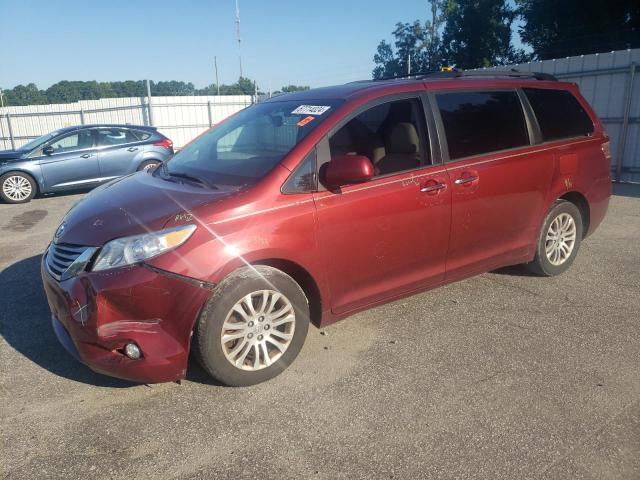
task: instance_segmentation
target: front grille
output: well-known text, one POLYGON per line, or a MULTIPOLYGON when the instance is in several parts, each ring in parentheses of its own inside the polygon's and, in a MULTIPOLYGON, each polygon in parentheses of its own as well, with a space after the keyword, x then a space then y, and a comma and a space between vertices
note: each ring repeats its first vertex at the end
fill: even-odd
POLYGON ((90 247, 65 244, 55 244, 51 243, 47 252, 45 261, 48 271, 56 280, 60 281, 65 278, 65 274, 70 267, 89 249, 94 250, 90 247))

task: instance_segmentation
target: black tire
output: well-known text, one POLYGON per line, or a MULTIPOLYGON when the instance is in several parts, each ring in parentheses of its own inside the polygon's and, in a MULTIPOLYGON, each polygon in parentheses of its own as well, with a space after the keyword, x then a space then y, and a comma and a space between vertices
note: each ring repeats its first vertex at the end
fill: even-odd
POLYGON ((137 170, 138 171, 155 169, 161 162, 156 160, 146 160, 140 164, 137 170))
MULTIPOLYGON (((204 369, 214 378, 224 384, 231 386, 247 386, 261 383, 278 375, 292 363, 299 353, 305 341, 309 325, 309 307, 307 299, 302 289, 290 276, 279 270, 266 266, 240 268, 225 278, 218 286, 201 313, 194 330, 193 346, 194 354, 204 369), (295 316, 292 339, 280 357, 270 365, 257 370, 244 370, 232 364, 225 355, 221 341, 224 323, 234 306, 246 296, 262 290, 271 290, 285 296, 293 309, 295 316)), ((246 341, 244 337, 236 342, 246 341)), ((255 356, 251 350, 250 355, 255 356)))
POLYGON ((529 270, 538 275, 543 276, 554 276, 559 275, 567 270, 573 262, 578 252, 583 235, 583 229, 582 216, 578 207, 574 204, 565 200, 557 200, 552 207, 545 218, 538 239, 535 256, 533 261, 525 265, 529 270), (569 255, 563 262, 558 265, 553 264, 548 257, 546 252, 547 234, 552 223, 560 214, 567 214, 571 216, 575 225, 575 239, 572 250, 569 255))
POLYGON ((37 192, 37 185, 34 179, 30 175, 20 172, 8 172, 0 177, 0 197, 4 202, 14 204, 28 203, 34 198, 37 192), (16 178, 22 180, 17 180, 23 182, 25 181, 29 184, 28 188, 30 189, 28 195, 22 198, 11 198, 11 193, 5 193, 5 182, 14 182, 16 178))

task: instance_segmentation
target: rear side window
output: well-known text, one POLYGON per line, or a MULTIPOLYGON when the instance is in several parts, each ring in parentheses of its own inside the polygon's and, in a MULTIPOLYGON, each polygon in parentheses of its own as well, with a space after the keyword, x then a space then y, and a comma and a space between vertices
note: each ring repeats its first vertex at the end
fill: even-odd
POLYGON ((573 137, 586 136, 592 134, 594 129, 593 122, 578 101, 568 90, 534 89, 525 88, 524 91, 533 109, 541 129, 543 140, 547 141, 573 137))
POLYGON ((529 145, 529 140, 525 118, 519 98, 515 91, 467 91, 463 92, 442 93, 435 94, 444 127, 451 160, 506 149, 529 145))
POLYGON ((111 146, 135 142, 139 140, 134 136, 130 130, 111 128, 97 129, 98 137, 98 146, 111 146))
POLYGON ((134 130, 136 131, 132 131, 137 138, 141 141, 144 141, 151 137, 151 134, 147 132, 138 130, 134 130))

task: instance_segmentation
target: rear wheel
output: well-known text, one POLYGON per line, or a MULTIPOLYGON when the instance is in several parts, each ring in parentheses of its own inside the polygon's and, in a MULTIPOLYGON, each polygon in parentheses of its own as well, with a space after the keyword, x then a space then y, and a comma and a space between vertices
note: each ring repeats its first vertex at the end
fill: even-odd
POLYGON ((35 182, 29 175, 19 172, 10 172, 0 177, 0 196, 5 202, 15 204, 29 202, 35 195, 37 191, 37 187, 35 182))
POLYGON ((225 384, 233 386, 246 386, 256 384, 277 376, 291 364, 302 348, 309 327, 309 308, 305 294, 300 287, 292 278, 281 271, 267 266, 243 267, 221 282, 202 312, 196 326, 194 341, 194 351, 203 368, 213 377, 225 384))
POLYGON ((153 160, 148 160, 143 162, 142 162, 138 168, 138 171, 148 171, 156 168, 160 163, 159 161, 153 160))
POLYGON ((553 276, 561 274, 569 268, 577 255, 583 234, 582 217, 580 211, 576 205, 565 200, 558 200, 548 213, 543 224, 539 237, 534 260, 526 266, 537 275, 548 276, 553 276))

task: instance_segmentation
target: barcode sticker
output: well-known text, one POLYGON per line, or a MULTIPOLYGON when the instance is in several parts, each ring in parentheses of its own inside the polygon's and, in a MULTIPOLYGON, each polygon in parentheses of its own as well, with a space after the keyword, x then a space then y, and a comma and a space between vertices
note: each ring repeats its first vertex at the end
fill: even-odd
POLYGON ((321 115, 331 108, 330 106, 306 105, 301 105, 291 112, 292 114, 309 115, 321 115))

